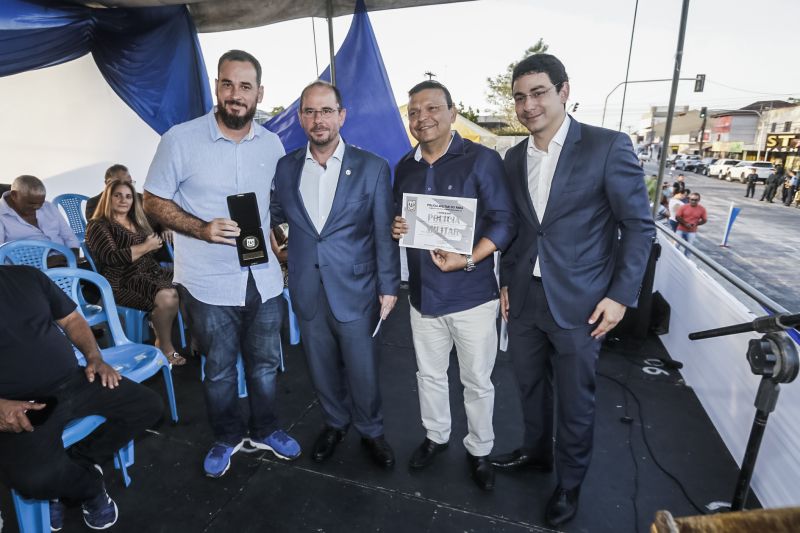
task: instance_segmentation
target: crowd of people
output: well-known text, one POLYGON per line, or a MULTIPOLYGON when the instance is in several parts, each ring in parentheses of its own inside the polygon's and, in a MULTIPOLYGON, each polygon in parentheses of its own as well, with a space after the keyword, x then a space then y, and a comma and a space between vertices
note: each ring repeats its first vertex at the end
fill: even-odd
MULTIPOLYGON (((783 166, 778 164, 773 172, 766 178, 762 194, 759 201, 766 201, 773 204, 775 199, 779 194, 779 202, 788 207, 793 205, 800 209, 800 191, 798 185, 800 182, 800 168, 795 169, 793 173, 787 172, 783 166)), ((747 187, 745 197, 754 198, 756 186, 759 178, 757 173, 754 171, 746 177, 746 183, 747 187)))
MULTIPOLYGON (((368 455, 380 468, 392 469, 397 459, 384 431, 376 325, 394 310, 400 283, 399 241, 410 229, 404 214, 404 193, 477 198, 473 246, 470 253, 408 248, 410 321, 416 358, 419 402, 424 438, 408 459, 409 468, 423 470, 448 448, 452 437, 447 372, 451 348, 456 345, 468 430, 462 441, 474 483, 487 492, 495 487, 495 468, 555 472, 557 487, 543 507, 545 522, 557 528, 577 514, 581 487, 591 461, 595 416, 595 379, 601 340, 636 303, 655 232, 642 173, 627 135, 580 123, 565 112, 571 86, 564 66, 554 55, 536 54, 521 61, 513 71, 511 86, 517 117, 531 134, 504 157, 451 131, 457 114, 449 89, 435 81, 422 81, 408 92, 409 129, 418 143, 396 166, 394 186, 385 159, 346 143, 339 133, 348 115, 344 97, 335 86, 317 80, 301 92, 298 118, 309 143, 286 155, 278 136, 253 122, 256 106, 263 96, 261 65, 251 54, 234 49, 219 58, 215 108, 206 115, 173 127, 161 137, 140 198, 125 167, 110 167, 104 190, 92 210, 86 236, 88 247, 119 302, 150 312, 157 344, 175 366, 185 363, 169 336, 179 301, 198 351, 206 355, 204 397, 213 439, 202 465, 207 476, 217 478, 229 471, 232 456, 244 446, 267 450, 287 462, 299 458, 302 446, 277 424, 276 376, 280 358, 281 293, 285 282, 278 257, 286 258, 289 290, 298 319, 311 381, 325 422, 309 453, 314 462, 328 461, 352 426, 368 455), (495 454, 493 369, 497 358, 497 311, 508 324, 509 348, 523 408, 523 440, 506 453, 495 454), (242 268, 235 244, 242 230, 228 215, 227 196, 255 192, 263 229, 287 223, 293 234, 287 249, 265 247, 270 261, 242 268), (239 411, 236 362, 241 354, 248 390, 249 418, 239 411), (155 256, 171 238, 174 243, 174 269, 164 269, 155 256), (495 273, 495 252, 500 250, 499 285, 495 273)), ((155 422, 161 409, 151 391, 124 378, 104 363, 93 336, 74 306, 44 275, 25 267, 0 266, 0 319, 12 323, 15 334, 0 340, 0 481, 28 496, 51 501, 51 525, 60 527, 64 500, 81 502, 88 527, 103 529, 117 521, 118 509, 106 491, 98 468, 116 449, 155 422), (59 437, 68 419, 99 413, 108 420, 106 430, 64 452, 59 437), (79 371, 69 341, 85 355, 89 366, 79 371), (49 408, 52 412, 34 427, 30 417, 49 408), (79 406, 64 400, 67 394, 81 398, 79 406), (133 400, 143 407, 131 413, 133 400)), ((2 238, 58 239, 75 250, 78 246, 36 178, 22 177, 0 201, 2 238)), ((690 235, 701 223, 694 194, 675 214, 678 230, 690 235)))

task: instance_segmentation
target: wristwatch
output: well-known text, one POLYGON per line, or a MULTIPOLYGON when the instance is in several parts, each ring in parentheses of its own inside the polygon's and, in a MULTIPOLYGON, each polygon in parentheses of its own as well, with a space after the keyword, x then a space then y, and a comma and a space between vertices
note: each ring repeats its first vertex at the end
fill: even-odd
POLYGON ((475 270, 476 266, 474 262, 471 254, 469 254, 465 256, 466 261, 466 265, 464 268, 465 271, 468 272, 475 270))

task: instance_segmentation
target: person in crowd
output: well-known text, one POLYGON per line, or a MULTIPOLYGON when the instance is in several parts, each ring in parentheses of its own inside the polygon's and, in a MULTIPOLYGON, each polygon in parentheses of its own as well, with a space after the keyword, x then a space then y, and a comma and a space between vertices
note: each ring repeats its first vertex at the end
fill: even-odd
POLYGON ((674 190, 676 186, 683 192, 685 192, 686 186, 685 181, 685 177, 682 173, 677 176, 676 180, 672 185, 674 190))
POLYGON ((770 203, 774 203, 774 198, 777 192, 778 186, 783 183, 785 171, 783 165, 776 165, 774 172, 770 174, 766 180, 764 190, 760 199, 760 201, 764 201, 765 199, 770 203))
MULTIPOLYGON (((137 183, 132 177, 127 167, 121 164, 115 164, 106 169, 104 180, 104 190, 111 180, 127 181, 134 185, 137 183)), ((172 232, 164 228, 158 223, 147 216, 147 222, 156 234, 160 236, 165 243, 172 244, 172 232)), ((103 192, 87 200, 85 208, 85 217, 87 221, 92 219, 101 197, 103 192)), ((155 253, 154 258, 160 263, 172 263, 172 256, 166 246, 161 246, 155 253)), ((143 204, 143 197, 141 193, 137 192, 139 205, 143 204)))
POLYGON ((310 374, 324 417, 325 426, 313 445, 312 459, 321 462, 329 459, 352 423, 375 463, 384 468, 391 468, 395 462, 393 450, 385 439, 381 397, 378 375, 378 347, 373 332, 379 320, 385 320, 395 305, 400 281, 399 249, 390 236, 393 210, 389 165, 384 159, 346 143, 338 133, 347 118, 340 91, 328 82, 316 81, 304 88, 300 97, 299 120, 308 140, 308 144, 281 159, 276 170, 271 212, 273 225, 287 221, 292 229, 292 242, 288 249, 289 284, 294 310, 297 315, 310 374))
MULTIPOLYGON (((452 346, 456 347, 469 432, 463 440, 474 481, 482 490, 494 489, 494 471, 488 459, 494 444, 493 424, 494 388, 491 377, 496 358, 497 342, 496 320, 499 294, 494 269, 494 252, 506 248, 516 232, 516 218, 500 156, 494 151, 464 139, 450 128, 458 115, 450 93, 445 86, 435 81, 423 81, 409 91, 408 115, 410 131, 419 144, 402 158, 396 167, 394 190, 395 214, 402 214, 404 193, 440 195, 478 199, 472 249, 466 254, 445 251, 407 248, 409 279, 411 328, 418 370, 417 378, 422 424, 426 432, 424 440, 411 456, 409 466, 413 469, 424 469, 448 446, 451 432, 450 402, 447 374, 452 346)), ((409 230, 406 220, 397 215, 392 231, 395 238, 399 239, 409 230)))
POLYGON ((241 50, 232 50, 220 56, 215 87, 217 106, 206 115, 173 127, 162 137, 149 170, 144 189, 145 211, 158 222, 176 232, 174 274, 192 338, 199 351, 206 355, 204 388, 207 410, 214 441, 204 461, 205 475, 219 478, 229 470, 232 455, 240 450, 246 438, 251 447, 272 451, 280 459, 293 460, 301 455, 300 445, 279 427, 276 412, 276 377, 281 357, 280 336, 283 282, 280 266, 271 246, 266 247, 268 262, 240 267, 235 238, 240 235, 240 228, 229 216, 227 196, 255 192, 262 228, 270 228, 270 191, 276 165, 285 152, 278 136, 254 122, 257 104, 263 99, 262 67, 255 57, 241 50), (237 392, 237 360, 241 352, 248 390, 249 418, 245 424, 237 392))
MULTIPOLYGON (((11 190, 4 193, 0 199, 0 244, 11 241, 23 239, 30 239, 48 241, 63 245, 73 250, 77 258, 79 252, 80 244, 66 220, 59 211, 57 206, 45 200, 46 196, 46 188, 42 181, 33 176, 23 175, 16 178, 12 183, 11 190)), ((49 266, 64 266, 56 263, 49 263, 49 266)), ((53 258, 64 261, 59 255, 53 258)))
POLYGON ((669 224, 672 231, 676 231, 678 223, 676 217, 678 208, 684 205, 685 196, 685 192, 681 191, 679 187, 673 187, 673 194, 669 201, 668 207, 669 211, 669 224))
POLYGON ((746 183, 747 185, 745 197, 754 198, 758 176, 757 172, 753 169, 751 169, 751 173, 746 177, 746 183))
POLYGON ((0 340, 0 482, 28 498, 50 501, 50 525, 53 532, 63 528, 64 508, 62 500, 80 502, 84 520, 91 529, 106 529, 118 520, 118 508, 105 490, 102 467, 110 463, 113 453, 160 420, 163 410, 161 398, 150 389, 125 378, 103 361, 92 332, 73 301, 43 273, 30 266, 0 266, 0 321, 5 328, 0 340), (62 443, 62 433, 67 423, 90 415, 98 415, 107 419, 94 434, 65 450, 62 443), (85 367, 79 366, 72 345, 83 353, 87 363, 85 367))
POLYGON ((145 216, 138 196, 130 180, 113 179, 108 182, 86 230, 86 243, 100 273, 109 281, 117 304, 149 312, 156 338, 155 344, 166 356, 170 363, 175 366, 185 365, 186 361, 177 351, 172 341, 172 329, 179 306, 178 294, 172 283, 172 272, 161 267, 155 257, 155 252, 163 247, 163 242, 160 236, 154 233, 145 216))
POLYGON ((783 198, 783 202, 785 206, 790 206, 794 198, 794 196, 798 188, 798 184, 800 169, 795 169, 793 175, 787 177, 785 181, 784 187, 783 198))
POLYGON ((528 468, 549 473, 556 466, 557 486, 545 507, 545 521, 555 528, 572 519, 577 512, 581 486, 590 463, 593 443, 597 362, 602 339, 623 318, 627 308, 636 306, 655 232, 641 169, 638 165, 628 135, 583 124, 566 114, 565 106, 570 94, 570 83, 563 63, 551 54, 536 54, 523 59, 512 71, 512 92, 518 119, 532 134, 505 154, 505 166, 520 222, 520 231, 502 256, 500 272, 500 302, 502 317, 508 322, 508 345, 523 407, 524 431, 522 446, 510 453, 492 458, 494 466, 504 469, 528 468))
MULTIPOLYGON (((695 241, 697 234, 698 228, 707 222, 707 214, 706 210, 700 203, 701 195, 695 192, 689 195, 689 204, 679 208, 676 214, 676 218, 678 222, 677 231, 678 235, 690 244, 695 241)), ((688 257, 690 253, 686 248, 684 254, 688 257)))
MULTIPOLYGON (((85 206, 85 217, 87 221, 91 220, 93 216, 107 185, 113 180, 129 182, 135 185, 135 181, 132 177, 127 167, 121 164, 114 164, 107 169, 104 176, 104 189, 97 195, 88 199, 85 206)), ((142 201, 141 193, 138 200, 142 201)), ((154 227, 151 222, 151 227, 154 227)))

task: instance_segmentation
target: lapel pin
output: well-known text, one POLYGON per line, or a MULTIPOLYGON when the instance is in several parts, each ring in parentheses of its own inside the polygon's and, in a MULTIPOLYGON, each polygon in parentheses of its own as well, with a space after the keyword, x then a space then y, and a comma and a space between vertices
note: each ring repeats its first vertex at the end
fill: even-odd
POLYGON ((351 171, 350 169, 346 169, 345 173, 347 176, 351 175, 351 171))

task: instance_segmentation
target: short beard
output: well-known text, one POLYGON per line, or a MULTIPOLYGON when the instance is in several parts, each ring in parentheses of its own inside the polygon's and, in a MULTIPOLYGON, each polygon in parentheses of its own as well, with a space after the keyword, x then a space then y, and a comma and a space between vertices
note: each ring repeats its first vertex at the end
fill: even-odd
POLYGON ((225 108, 225 105, 233 102, 224 102, 223 105, 217 105, 217 115, 226 127, 233 130, 241 130, 253 120, 256 112, 256 107, 254 106, 246 111, 244 115, 239 116, 228 113, 225 108))

